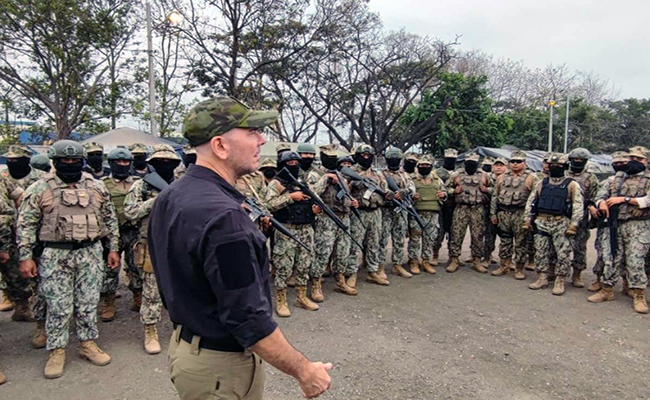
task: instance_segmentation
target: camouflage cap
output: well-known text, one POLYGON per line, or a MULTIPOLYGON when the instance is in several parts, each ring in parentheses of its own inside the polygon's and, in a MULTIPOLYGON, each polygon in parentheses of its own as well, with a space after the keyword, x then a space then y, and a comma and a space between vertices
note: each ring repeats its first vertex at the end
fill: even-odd
POLYGON ((267 158, 263 160, 259 168, 260 170, 266 168, 276 168, 277 170, 277 162, 274 160, 270 158, 267 158))
POLYGON ((316 154, 316 147, 313 145, 309 143, 300 143, 297 148, 297 152, 300 153, 305 153, 316 154))
POLYGON ((617 162, 625 162, 629 161, 629 157, 627 152, 619 151, 612 153, 613 159, 612 163, 617 162))
POLYGON ((548 156, 547 162, 550 164, 563 164, 563 165, 567 163, 567 158, 564 154, 558 153, 553 153, 548 156))
POLYGON ((134 143, 128 146, 130 151, 133 155, 140 154, 147 154, 148 152, 148 148, 145 144, 139 143, 134 143))
POLYGON ((373 147, 367 144, 361 144, 356 148, 355 153, 356 154, 368 153, 374 155, 375 153, 373 147))
POLYGON ((458 151, 455 149, 450 148, 444 150, 444 158, 457 158, 458 156, 458 151))
POLYGON ((515 150, 511 152, 510 160, 513 160, 526 161, 527 156, 525 152, 521 150, 515 150))
POLYGON ((148 162, 154 159, 160 159, 181 160, 177 154, 172 146, 167 144, 158 144, 153 147, 153 152, 146 161, 148 162))
POLYGON ((96 142, 92 141, 94 142, 89 142, 84 144, 83 146, 86 151, 86 153, 97 152, 101 152, 103 153, 104 148, 103 144, 96 142))
POLYGON ((406 152, 404 155, 405 160, 409 160, 416 161, 416 163, 419 159, 419 155, 417 153, 411 152, 406 152))
POLYGON ((184 120, 183 129, 183 134, 194 147, 202 144, 217 136, 221 135, 235 128, 262 128, 272 124, 278 119, 278 111, 274 110, 263 111, 253 110, 237 100, 230 97, 220 96, 199 103, 192 108, 184 120))
POLYGON ((323 145, 319 147, 320 152, 324 154, 325 155, 332 157, 338 157, 338 146, 335 144, 329 144, 327 145, 323 145))
POLYGON ((479 154, 475 153, 468 155, 465 157, 465 161, 473 161, 478 163, 479 161, 479 154))
POLYGON ((6 158, 15 158, 30 157, 30 152, 27 146, 19 145, 11 145, 8 150, 3 156, 6 158))
POLYGON ((185 155, 189 155, 196 154, 196 152, 195 148, 187 144, 182 147, 182 150, 185 155))
POLYGON ((482 165, 486 165, 490 166, 493 165, 494 161, 491 157, 484 157, 482 164, 482 165))
POLYGON ((291 146, 289 144, 285 143, 281 143, 277 145, 276 145, 275 149, 276 153, 278 153, 284 151, 291 150, 291 146))
POLYGON ((428 155, 422 155, 418 160, 417 165, 419 166, 425 164, 433 165, 434 164, 434 160, 432 156, 428 155))
POLYGON ((635 157, 644 158, 648 159, 648 149, 642 146, 635 146, 631 148, 630 148, 628 152, 628 156, 630 157, 634 156, 635 157))
POLYGON ((500 163, 504 165, 505 167, 508 163, 508 162, 505 158, 501 157, 499 157, 494 161, 493 165, 500 163))

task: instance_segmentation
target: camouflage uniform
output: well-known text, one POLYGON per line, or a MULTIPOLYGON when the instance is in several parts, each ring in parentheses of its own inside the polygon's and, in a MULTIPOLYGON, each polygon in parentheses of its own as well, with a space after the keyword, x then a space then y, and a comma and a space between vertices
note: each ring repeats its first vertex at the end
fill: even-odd
MULTIPOLYGON (((83 171, 88 173, 92 175, 96 179, 101 179, 110 175, 110 168, 106 166, 102 166, 99 170, 95 170, 89 163, 84 167, 83 171)), ((101 152, 103 155, 104 146, 100 143, 94 142, 90 142, 83 145, 86 153, 97 152, 101 152)))
MULTIPOLYGON (((496 226, 490 223, 492 222, 487 220, 487 225, 486 230, 484 244, 485 242, 485 260, 489 263, 492 259, 492 255, 496 247, 496 243, 497 231, 496 226)), ((507 161, 502 158, 498 158, 492 162, 492 166, 497 163, 502 163, 503 165, 507 165, 507 161)), ((497 175, 493 172, 488 173, 492 182, 496 184, 496 181, 499 175, 497 175)), ((491 200, 494 196, 494 193, 491 197, 491 200)), ((487 213, 489 219, 489 213, 487 213)))
MULTIPOLYGON (((129 145, 129 149, 134 158, 137 156, 142 156, 146 157, 148 153, 148 147, 141 143, 134 143, 129 145)), ((138 177, 144 177, 150 171, 148 166, 142 169, 137 169, 134 162, 132 169, 131 175, 138 177)))
MULTIPOLYGON (((454 196, 449 196, 443 205, 442 211, 440 214, 440 228, 438 238, 435 245, 434 251, 437 255, 441 247, 446 234, 448 234, 448 247, 450 246, 451 238, 451 229, 455 207, 454 196)), ((450 184, 449 180, 452 174, 455 170, 450 171, 441 166, 435 171, 439 178, 442 180, 448 188, 450 184)), ((453 149, 446 149, 444 152, 444 158, 457 158, 458 154, 457 150, 453 149)))
POLYGON ((189 166, 190 165, 186 166, 185 163, 185 157, 189 155, 195 155, 197 154, 195 148, 189 145, 184 145, 182 149, 183 155, 183 162, 179 164, 179 165, 174 172, 174 176, 175 180, 177 180, 184 176, 189 166))

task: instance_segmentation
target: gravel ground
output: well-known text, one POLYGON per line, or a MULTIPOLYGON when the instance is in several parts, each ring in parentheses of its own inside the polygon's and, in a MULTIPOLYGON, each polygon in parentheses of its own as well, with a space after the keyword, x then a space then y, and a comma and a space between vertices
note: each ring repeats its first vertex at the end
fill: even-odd
MULTIPOLYGON (((527 281, 516 281, 511 277, 493 277, 477 273, 465 266, 454 274, 446 274, 442 267, 436 276, 420 275, 407 280, 390 275, 391 285, 387 288, 361 282, 357 298, 334 293, 331 277, 324 283, 326 301, 318 312, 310 312, 292 307, 293 317, 278 321, 291 342, 312 359, 334 363, 332 389, 322 398, 337 399, 544 399, 567 398, 575 399, 650 398, 650 318, 633 313, 630 299, 622 296, 618 287, 616 301, 600 305, 587 303, 588 291, 569 286, 563 297, 552 296, 549 289, 533 292, 527 288, 535 273, 529 271, 527 281)), ((168 378, 165 353, 151 357, 143 352, 138 315, 127 309, 131 294, 122 286, 123 297, 118 300, 118 317, 113 323, 101 323, 99 344, 114 358, 109 366, 96 368, 76 355, 76 338, 68 346, 65 376, 56 380, 45 380, 41 374, 48 353, 29 347, 33 324, 10 322, 10 312, 0 316, 0 364, 10 381, 0 387, 0 399, 175 399, 175 391, 168 378)), ((292 379, 268 367, 266 399, 301 399, 299 388, 292 379)), ((166 350, 171 324, 165 320, 160 333, 166 350)), ((588 284, 594 279, 589 271, 584 280, 588 284)))

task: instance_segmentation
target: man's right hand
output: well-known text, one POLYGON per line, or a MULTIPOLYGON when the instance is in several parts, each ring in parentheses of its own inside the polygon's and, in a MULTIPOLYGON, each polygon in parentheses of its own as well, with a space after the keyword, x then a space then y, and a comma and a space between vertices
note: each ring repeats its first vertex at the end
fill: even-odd
POLYGON ((19 268, 21 275, 25 278, 33 278, 37 276, 37 268, 35 263, 34 260, 26 260, 20 262, 20 266, 19 268))
POLYGON ((599 210, 601 214, 602 215, 603 215, 607 218, 609 218, 609 208, 606 202, 607 201, 601 201, 599 205, 599 210))
POLYGON ((299 191, 298 191, 290 194, 291 199, 295 202, 305 201, 310 199, 310 197, 299 191))
POLYGON ((10 261, 10 256, 8 252, 2 251, 0 253, 0 264, 4 264, 10 261))
POLYGON ((332 368, 332 364, 330 363, 325 364, 321 362, 310 362, 298 379, 299 384, 303 392, 303 396, 307 398, 315 398, 319 396, 329 389, 331 383, 331 379, 328 373, 332 368))

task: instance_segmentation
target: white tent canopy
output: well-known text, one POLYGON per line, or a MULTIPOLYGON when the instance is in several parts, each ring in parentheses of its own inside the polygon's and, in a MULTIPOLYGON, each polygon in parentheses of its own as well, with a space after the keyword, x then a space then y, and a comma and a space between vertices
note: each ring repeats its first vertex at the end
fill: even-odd
POLYGON ((151 147, 157 144, 167 144, 172 146, 177 152, 181 150, 182 146, 174 142, 159 138, 138 130, 126 127, 121 127, 92 137, 81 142, 83 144, 91 142, 101 143, 104 147, 104 152, 107 153, 118 147, 127 147, 134 143, 141 143, 151 147))

